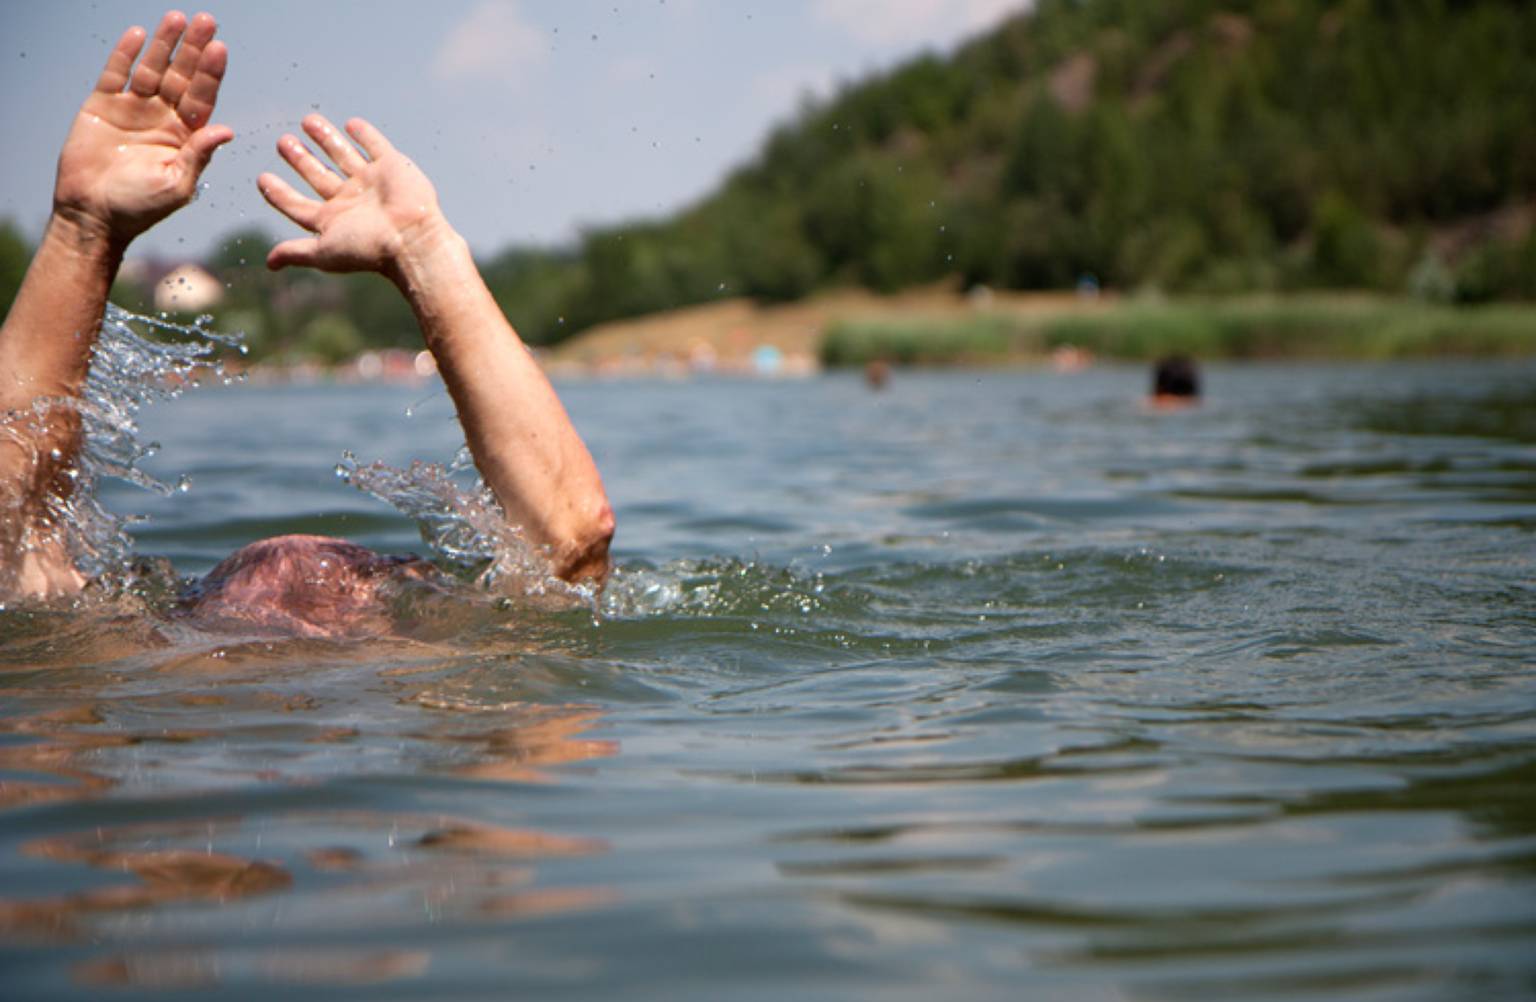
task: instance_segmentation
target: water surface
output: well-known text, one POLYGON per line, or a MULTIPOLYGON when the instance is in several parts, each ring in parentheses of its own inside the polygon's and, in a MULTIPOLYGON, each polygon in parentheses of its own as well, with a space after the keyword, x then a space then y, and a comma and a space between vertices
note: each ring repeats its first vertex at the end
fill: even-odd
MULTIPOLYGON (((618 572, 600 608, 548 612, 465 602, 413 639, 341 644, 159 632, 145 617, 7 614, 0 631, 0 985, 6 998, 97 998, 178 989, 199 997, 466 997, 813 998, 1490 999, 1536 994, 1536 547, 1536 367, 1445 363, 1364 367, 1236 366, 1208 371, 1209 400, 1191 412, 1148 413, 1142 371, 899 374, 883 394, 841 374, 807 381, 589 382, 560 388, 604 475, 619 516, 618 572)), ((190 474, 191 490, 166 498, 110 487, 108 507, 142 514, 137 549, 199 574, 240 544, 278 532, 332 532, 384 550, 422 550, 414 525, 331 475, 344 449, 393 463, 450 458, 461 437, 438 387, 328 386, 208 388, 145 412, 160 479, 190 474)))

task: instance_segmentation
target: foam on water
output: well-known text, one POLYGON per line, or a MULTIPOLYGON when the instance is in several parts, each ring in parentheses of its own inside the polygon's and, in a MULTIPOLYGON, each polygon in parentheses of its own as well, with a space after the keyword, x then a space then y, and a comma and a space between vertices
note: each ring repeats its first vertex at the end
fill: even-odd
POLYGON ((834 611, 848 596, 831 589, 824 573, 805 573, 752 560, 717 558, 706 560, 677 560, 658 568, 638 566, 617 568, 601 598, 600 609, 606 618, 623 619, 657 616, 803 616, 834 611))

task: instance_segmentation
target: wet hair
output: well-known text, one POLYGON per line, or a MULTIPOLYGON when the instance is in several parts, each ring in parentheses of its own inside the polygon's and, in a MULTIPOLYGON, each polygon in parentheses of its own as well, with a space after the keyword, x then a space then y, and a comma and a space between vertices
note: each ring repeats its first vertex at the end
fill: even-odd
POLYGON ((316 536, 290 535, 255 542, 239 549, 183 594, 178 611, 201 627, 231 628, 306 637, 342 637, 380 634, 389 630, 388 607, 378 591, 381 585, 401 576, 421 576, 431 572, 431 565, 417 558, 384 556, 344 540, 316 536))
POLYGON ((1180 355, 1172 355, 1160 359, 1154 367, 1152 392, 1155 397, 1173 397, 1194 398, 1200 396, 1200 380, 1198 367, 1191 357, 1180 355))

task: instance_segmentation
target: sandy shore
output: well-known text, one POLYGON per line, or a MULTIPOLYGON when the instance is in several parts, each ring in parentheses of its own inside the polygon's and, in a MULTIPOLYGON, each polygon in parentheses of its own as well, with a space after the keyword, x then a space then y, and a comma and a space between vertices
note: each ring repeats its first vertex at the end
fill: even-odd
POLYGON ((921 288, 886 297, 861 290, 837 290, 792 303, 764 305, 747 299, 733 298, 600 325, 547 350, 542 356, 549 371, 562 375, 684 375, 694 371, 770 375, 801 375, 818 370, 821 339, 828 326, 843 320, 935 319, 943 320, 989 313, 998 315, 1057 314, 1106 308, 1111 298, 1084 299, 1073 293, 1004 293, 985 291, 962 293, 950 285, 921 288))

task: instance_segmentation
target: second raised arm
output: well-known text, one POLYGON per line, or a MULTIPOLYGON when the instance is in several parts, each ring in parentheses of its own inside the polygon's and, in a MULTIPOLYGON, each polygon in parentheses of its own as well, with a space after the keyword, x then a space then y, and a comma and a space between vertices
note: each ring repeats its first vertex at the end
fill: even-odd
POLYGON ((345 135, 320 115, 306 117, 303 131, 327 156, 323 162, 295 136, 283 136, 278 151, 318 197, 308 197, 275 175, 263 174, 257 183, 269 203, 312 235, 279 243, 269 254, 269 267, 308 266, 330 271, 377 271, 393 281, 409 301, 455 405, 476 465, 511 523, 520 527, 529 541, 545 549, 556 574, 570 581, 606 577, 614 518, 596 466, 544 373, 506 319, 482 280, 465 243, 443 217, 431 181, 375 128, 359 118, 348 121, 345 135))

